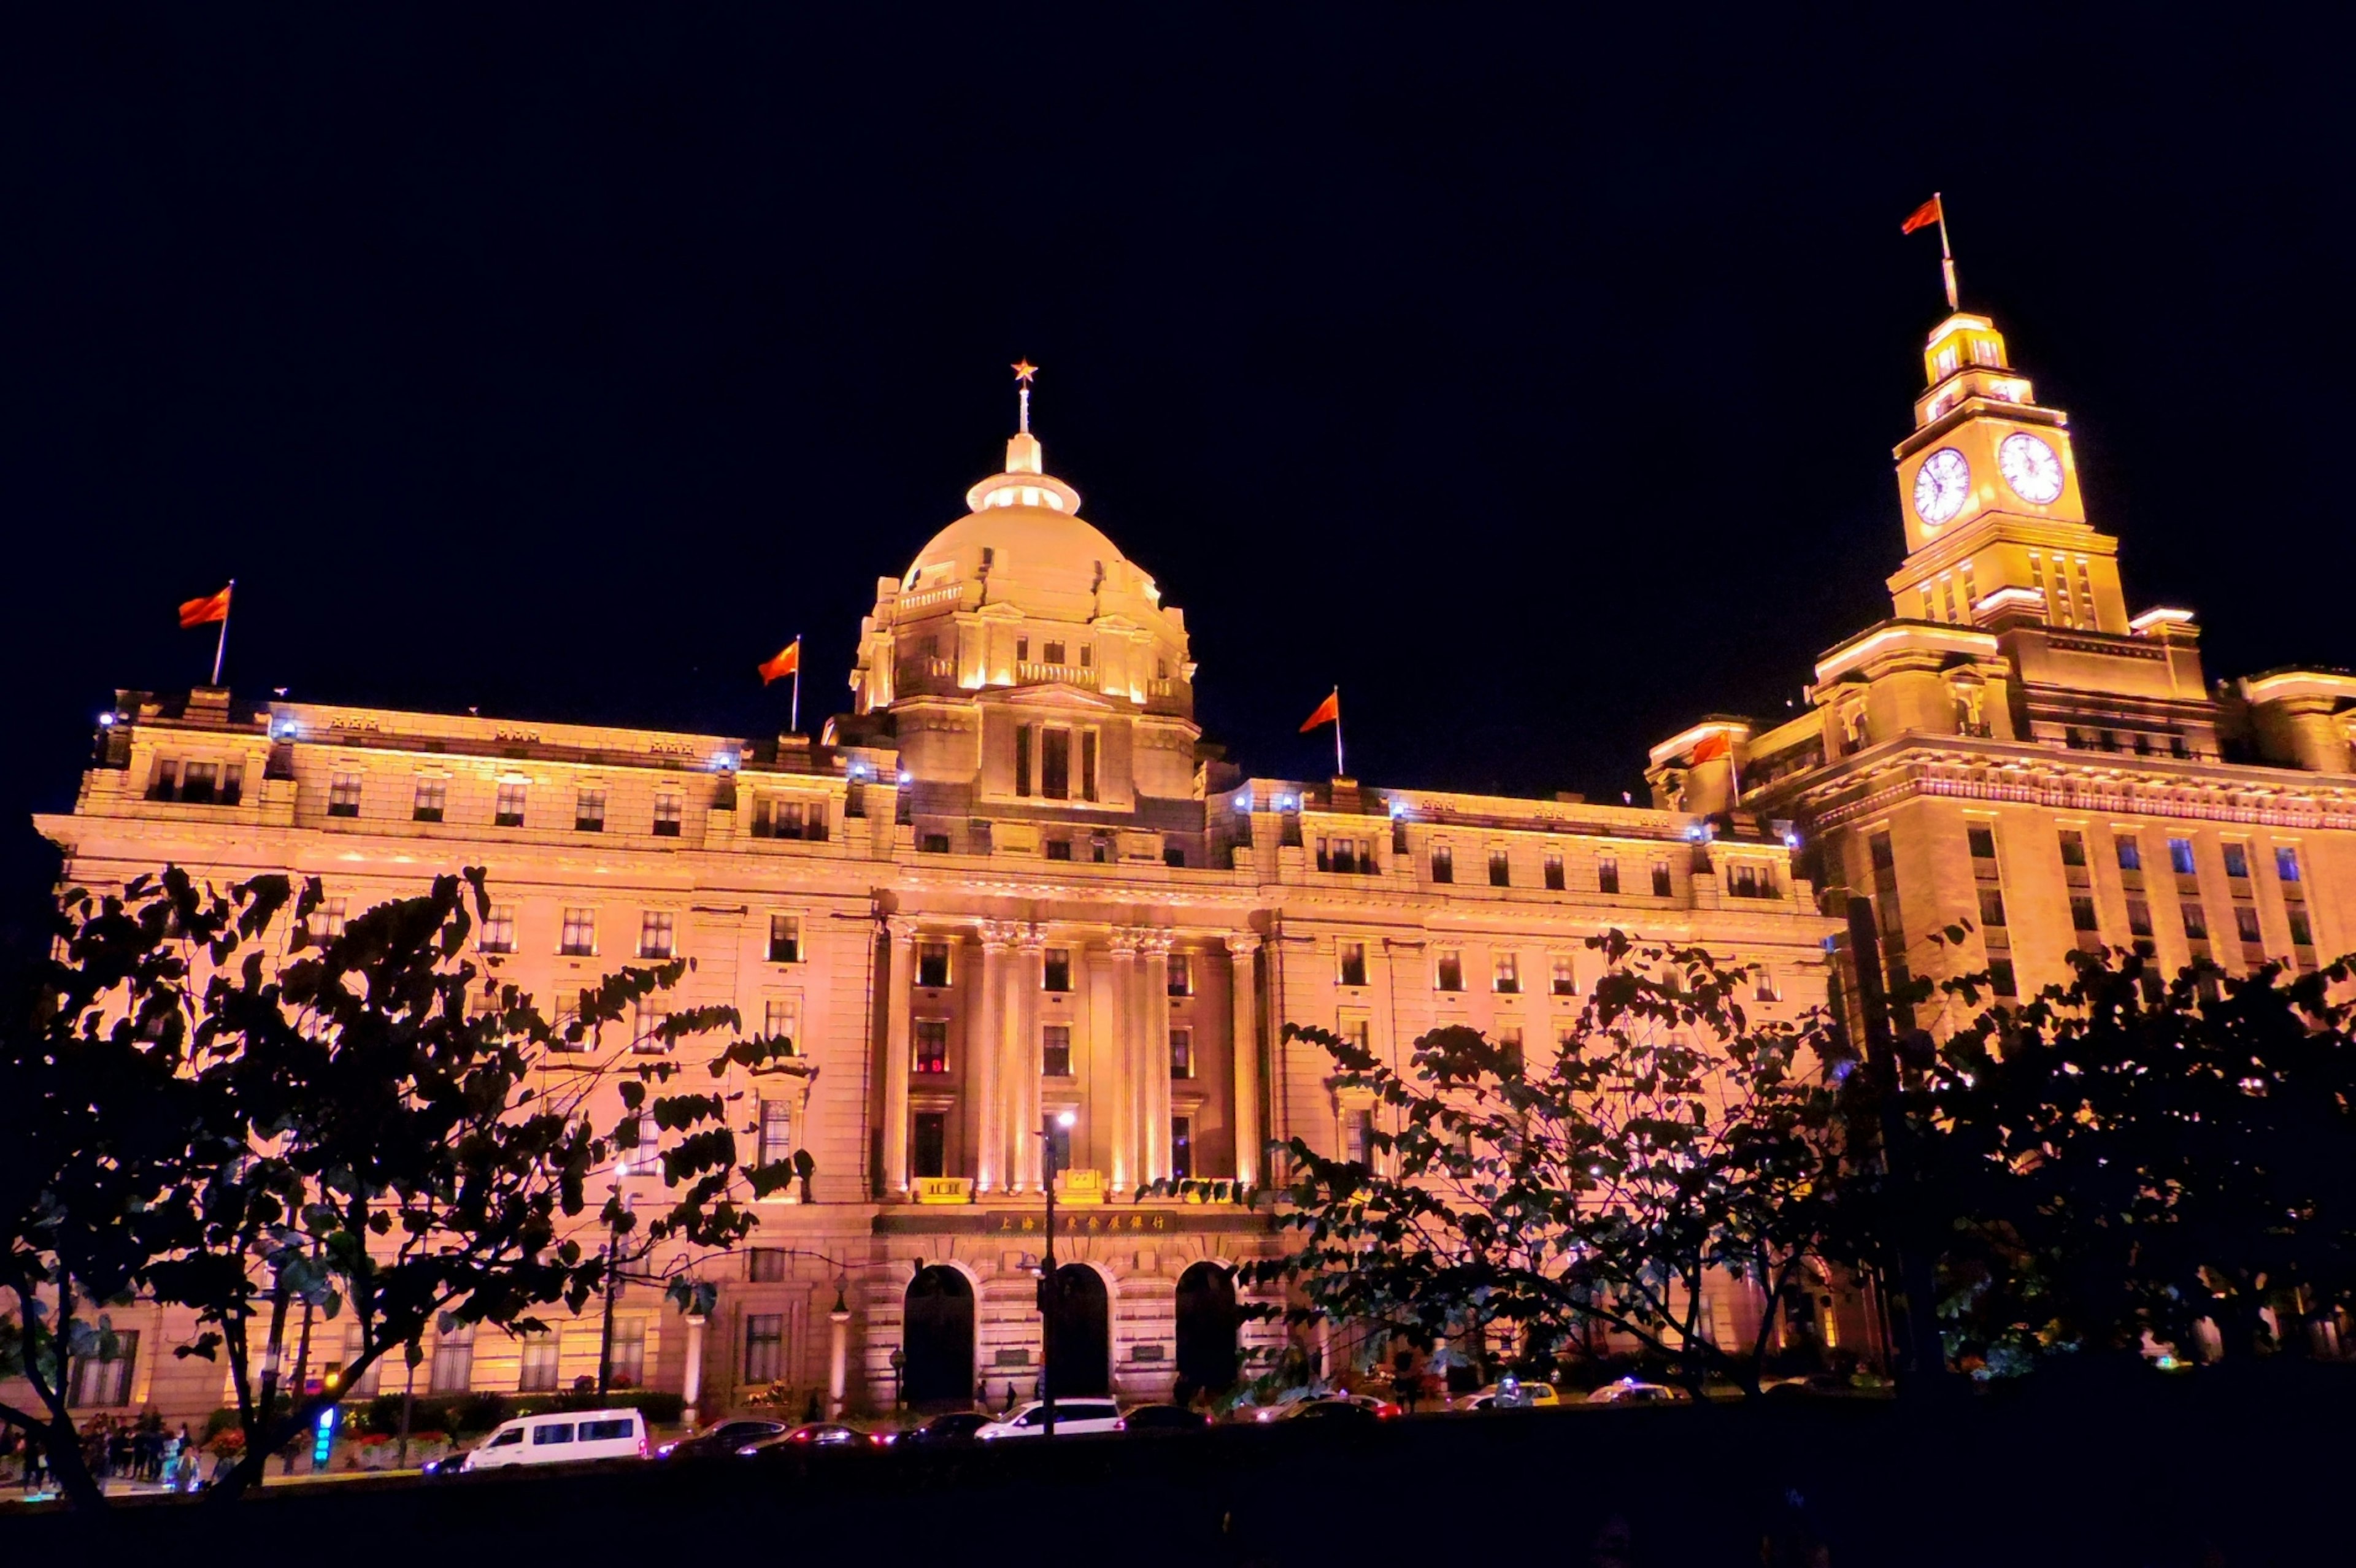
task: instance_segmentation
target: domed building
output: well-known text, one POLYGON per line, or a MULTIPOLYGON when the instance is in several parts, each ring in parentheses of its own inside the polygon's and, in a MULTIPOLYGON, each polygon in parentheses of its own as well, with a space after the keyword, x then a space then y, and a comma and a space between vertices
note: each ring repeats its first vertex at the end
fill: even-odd
MULTIPOLYGON (((1373 1159, 1383 1109, 1333 1083, 1323 1053, 1284 1039, 1286 1023, 1314 1024, 1398 1057, 1432 1028, 1465 1024, 1546 1056, 1570 1030, 1601 965, 1586 940, 1616 926, 1762 965, 1756 1008, 1802 1010, 1825 998, 1826 921, 1770 824, 1659 809, 1245 775, 1205 744, 1194 714, 1194 658, 1183 615, 1046 468, 1025 414, 1004 460, 899 575, 881 579, 861 629, 849 708, 810 736, 736 737, 174 693, 120 692, 73 809, 37 819, 81 885, 115 885, 169 862, 223 880, 274 870, 324 880, 329 922, 411 891, 436 869, 485 865, 497 901, 481 936, 483 963, 560 1012, 577 989, 633 961, 693 958, 675 1005, 731 1004, 751 1029, 791 1038, 809 1070, 785 1088, 725 1073, 756 1161, 812 1160, 812 1174, 764 1200, 749 1253, 701 1265, 719 1304, 693 1318, 637 1286, 622 1292, 613 1329, 617 1364, 708 1417, 761 1398, 798 1408, 810 1392, 854 1409, 1028 1397, 1042 1377, 1037 1263, 1050 1150, 1062 1213, 1053 1303, 1058 1390, 1144 1398, 1227 1382, 1282 1329, 1237 1322, 1234 1265, 1274 1249, 1270 1146, 1297 1136, 1327 1152, 1373 1159)), ((603 1328, 594 1306, 531 1346, 487 1330, 429 1348, 430 1391, 541 1392, 595 1373, 603 1328)), ((104 1387, 110 1400, 198 1420, 223 1402, 218 1372, 166 1353, 193 1326, 135 1306, 113 1320, 149 1349, 104 1387)), ((1711 1309, 1756 1325, 1761 1306, 1731 1285, 1711 1309)), ((650 1015, 596 1050, 657 1049, 650 1015)), ((659 1196, 659 1163, 641 1158, 613 1179, 659 1196)))

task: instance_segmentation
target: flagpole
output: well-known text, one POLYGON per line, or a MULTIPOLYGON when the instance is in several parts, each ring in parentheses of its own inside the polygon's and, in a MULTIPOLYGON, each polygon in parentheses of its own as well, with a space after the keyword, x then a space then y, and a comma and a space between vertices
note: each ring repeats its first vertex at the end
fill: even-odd
POLYGON ((1937 208, 1943 261, 1943 275, 1950 311, 1960 310, 1955 269, 1953 259, 1942 193, 1934 192, 1934 203, 1937 208))
POLYGON ((795 664, 791 699, 791 715, 789 722, 789 733, 799 735, 798 718, 798 701, 800 677, 799 658, 801 637, 798 635, 794 644, 795 653, 795 664))
POLYGON ((1333 693, 1335 703, 1334 723, 1336 750, 1336 777, 1347 777, 1346 769, 1344 763, 1344 752, 1341 715, 1338 704, 1338 684, 1333 693))
POLYGON ((225 653, 226 635, 233 602, 234 579, 230 579, 225 592, 225 599, 210 685, 219 688, 225 653))

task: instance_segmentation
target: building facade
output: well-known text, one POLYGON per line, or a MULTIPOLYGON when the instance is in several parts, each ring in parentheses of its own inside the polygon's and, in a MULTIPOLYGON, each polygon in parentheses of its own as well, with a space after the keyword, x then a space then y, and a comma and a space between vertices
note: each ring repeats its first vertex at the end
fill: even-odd
MULTIPOLYGON (((2124 947, 2149 955, 2171 975, 2197 959, 2244 975, 2272 962, 2309 970, 2356 945, 2356 681, 2340 670, 2288 669, 2210 685, 2190 610, 2130 607, 2121 589, 2115 539, 2091 524, 2064 411, 2040 404, 1989 317, 1957 312, 1930 334, 1912 431, 1893 451, 1907 555, 1889 580, 1894 613, 1823 655, 1799 715, 1771 729, 1717 716, 1654 749, 1648 773, 1658 804, 1707 813, 1736 807, 1794 821, 1830 909, 1846 898, 1868 900, 1890 980, 1987 972, 2001 1002, 2068 982, 2072 953, 2124 947), (1956 924, 1968 929, 1960 944, 1940 937, 1956 924)), ((1966 1009, 1937 1001, 1914 1022, 1937 1033, 1956 1024, 1966 1009)))
MULTIPOLYGON (((695 1320, 626 1291, 616 1321, 621 1374, 712 1413, 771 1392, 831 1393, 853 1409, 1031 1393, 1038 1375, 1044 1135, 1059 1137, 1058 1385, 1156 1397, 1230 1376, 1239 1347, 1228 1268, 1273 1246, 1270 1208, 1236 1196, 1274 1179, 1268 1145, 1299 1136, 1324 1153, 1364 1150, 1377 1112, 1337 1095, 1321 1052, 1282 1040, 1286 1022, 1323 1026, 1398 1056, 1432 1027, 1462 1022, 1549 1051, 1574 1020, 1601 963, 1585 941, 1612 927, 1762 965, 1758 1008, 1798 1013, 1826 999, 1827 921, 1782 837, 1740 814, 1715 826, 1688 812, 1245 776, 1204 742, 1192 711, 1196 667, 1182 613, 1091 523, 1027 432, 902 575, 882 579, 860 635, 851 708, 818 735, 753 739, 236 699, 226 690, 121 695, 71 813, 39 817, 75 884, 109 885, 172 862, 220 881, 278 871, 323 880, 328 925, 459 866, 487 866, 496 908, 479 934, 482 964, 562 1016, 567 994, 630 962, 693 959, 673 1006, 733 1003, 749 1029, 790 1037, 811 1069, 785 1098, 753 1084, 739 1142, 764 1161, 811 1154, 809 1186, 765 1201, 750 1250, 707 1264, 720 1304, 695 1320)), ((530 1340, 483 1329, 430 1347, 419 1389, 560 1390, 595 1371, 600 1322, 594 1313, 530 1340)), ((137 1307, 116 1319, 140 1337, 123 1364, 97 1363, 89 1398, 198 1415, 222 1402, 218 1373, 167 1353, 187 1328, 137 1307)), ((627 1051, 660 1020, 649 1014, 593 1049, 627 1051)), ((314 1348, 315 1369, 338 1363, 341 1339, 314 1348)))

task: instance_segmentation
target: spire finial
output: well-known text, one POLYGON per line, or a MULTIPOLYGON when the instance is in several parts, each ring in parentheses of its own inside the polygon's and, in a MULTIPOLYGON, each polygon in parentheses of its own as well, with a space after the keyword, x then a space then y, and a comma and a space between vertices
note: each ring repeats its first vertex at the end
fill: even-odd
POLYGON ((1018 384, 1019 410, 1019 433, 1030 434, 1030 400, 1032 384, 1038 368, 1025 358, 1012 365, 1018 384))

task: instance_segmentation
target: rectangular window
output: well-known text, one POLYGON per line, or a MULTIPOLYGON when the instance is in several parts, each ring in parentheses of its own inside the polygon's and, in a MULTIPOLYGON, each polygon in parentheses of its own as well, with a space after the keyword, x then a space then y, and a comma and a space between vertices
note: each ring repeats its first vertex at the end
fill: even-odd
POLYGON ((2190 875, 2195 873, 2194 849, 2190 839, 2180 837, 2170 837, 2168 841, 2172 869, 2179 875, 2190 875))
POLYGON ((1044 949, 1043 964, 1043 988, 1048 993, 1068 993, 1071 989, 1071 952, 1066 948, 1044 949))
POLYGON ((682 798, 679 794, 666 792, 658 794, 655 798, 652 827, 653 835, 660 837, 680 837, 683 811, 682 798))
POLYGON ((412 819, 422 822, 437 823, 444 820, 448 785, 445 779, 420 779, 415 782, 412 819))
POLYGON ((1997 997, 2018 997, 2018 988, 2013 965, 2009 959, 1992 959, 1989 967, 1991 989, 1997 997))
POLYGON ((1072 733, 1068 729, 1050 728, 1042 731, 1041 793, 1047 799, 1068 799, 1070 795, 1071 751, 1072 733))
POLYGON ((340 898, 324 898, 310 917, 308 926, 310 934, 317 940, 330 941, 343 934, 347 921, 347 900, 340 898))
POLYGON ((642 913, 641 932, 638 943, 638 956, 643 958, 669 959, 675 955, 675 912, 667 911, 647 911, 642 913))
POLYGON ((744 1319, 745 1336, 741 1381, 745 1384, 768 1384, 778 1381, 783 1374, 783 1314, 747 1314, 744 1319))
POLYGON ((502 783, 498 785, 495 802, 495 826, 505 827, 521 827, 524 823, 527 796, 527 784, 519 783, 502 783))
POLYGON ((2141 897, 2129 896, 2126 900, 2129 934, 2137 937, 2149 937, 2153 934, 2148 902, 2141 897))
POLYGON ((797 915, 774 913, 770 916, 767 952, 768 961, 772 963, 794 963, 799 961, 799 921, 797 915))
POLYGON ((2140 870, 2142 867, 2139 841, 2134 835, 2119 834, 2115 837, 2115 846, 2118 866, 2123 870, 2140 870))
POLYGON ((1983 885, 1977 890, 1980 920, 1984 927, 2003 928, 2007 925, 2005 907, 2001 890, 1994 886, 1983 885))
POLYGON ((944 1074, 948 1071, 948 1021, 940 1019, 916 1019, 914 1026, 916 1070, 918 1073, 930 1075, 944 1074))
POLYGON ((339 773, 332 776, 328 799, 327 815, 332 817, 358 817, 359 814, 363 783, 362 776, 356 773, 339 773))
POLYGON ((766 1000, 764 1009, 764 1033, 766 1037, 792 1041, 798 1038, 798 1002, 792 997, 770 997, 766 1000))
POLYGON ((1493 990, 1499 994, 1518 994, 1520 990, 1518 969, 1518 954, 1509 951, 1494 953, 1493 960, 1493 990))
POLYGON ((2239 939, 2244 944, 2256 944, 2262 941, 2257 912, 2252 905, 2235 905, 2234 914, 2239 939))
POLYGON ((2093 932, 2098 930, 2094 902, 2089 895, 2073 895, 2069 899, 2073 929, 2083 932, 2093 932))
POLYGON ((1186 1116, 1173 1116, 1171 1137, 1171 1157, 1173 1176, 1180 1180, 1192 1179, 1192 1130, 1191 1118, 1186 1116))
POLYGON ((948 944, 945 942, 927 942, 918 944, 916 983, 922 988, 945 988, 950 985, 950 956, 948 944))
MULTIPOLYGON (((664 1031, 669 1014, 666 1007, 649 998, 641 998, 633 1004, 633 1051, 642 1053, 660 1053, 669 1051, 672 1042, 665 1037, 664 1031)), ((642 1119, 642 1136, 654 1131, 653 1116, 649 1115, 642 1119)))
POLYGON ((1033 752, 1035 725, 1021 724, 1015 728, 1014 793, 1019 797, 1029 797, 1033 793, 1032 762, 1033 752))
POLYGON ((2249 875, 2249 869, 2246 846, 2234 842, 2227 842, 2222 846, 2225 872, 2229 878, 2246 879, 2249 875))
POLYGON ((2300 881, 2300 869, 2297 848, 2286 846, 2277 846, 2275 850, 2275 859, 2278 880, 2286 883, 2297 883, 2300 881))
POLYGON ((1652 863, 1651 875, 1653 897, 1666 898, 1672 895, 1672 879, 1670 864, 1665 859, 1656 859, 1652 863))
POLYGON ((1167 970, 1167 994, 1173 997, 1183 997, 1192 995, 1190 954, 1173 953, 1169 955, 1167 970))
POLYGON ((1995 859, 1996 852, 1992 827, 1976 824, 1967 827, 1967 838, 1970 855, 1975 859, 1995 859))
POLYGON ((343 1395, 350 1399, 370 1399, 379 1393, 384 1357, 356 1376, 343 1372, 359 1360, 363 1352, 363 1330, 359 1324, 347 1321, 342 1339, 342 1356, 340 1361, 331 1364, 330 1371, 338 1373, 343 1395))
POLYGON ((467 1392, 470 1385, 474 1325, 468 1324, 437 1336, 433 1348, 428 1378, 428 1392, 438 1394, 467 1392))
POLYGON ((568 907, 563 912, 559 955, 568 956, 590 956, 595 954, 595 911, 591 908, 568 907))
POLYGON ((950 852, 951 847, 950 837, 947 833, 936 832, 925 832, 918 836, 918 852, 932 854, 945 854, 950 852))
POLYGON ((1780 986, 1772 971, 1769 966, 1762 965, 1756 969, 1754 976, 1754 999, 1762 1003, 1781 1000, 1780 986))
POLYGON ((1174 1029, 1170 1031, 1170 1076, 1176 1080, 1186 1080, 1194 1077, 1191 1029, 1174 1029))
POLYGON ((1551 994, 1557 997, 1571 997, 1577 995, 1576 972, 1573 959, 1565 954, 1552 956, 1550 963, 1551 971, 1550 985, 1551 994))
POLYGON ((486 954, 513 954, 516 950, 516 906, 509 904, 494 904, 489 907, 481 927, 478 946, 486 954))
POLYGON ((1051 1169, 1055 1171, 1072 1169, 1072 1150, 1073 1128, 1056 1125, 1050 1129, 1048 1155, 1051 1169))
POLYGON ((1436 958, 1436 988, 1444 992, 1462 992, 1463 986, 1461 951, 1451 948, 1444 948, 1438 951, 1436 958))
POLYGON ((1887 833, 1874 833, 1869 839, 1869 855, 1871 867, 1876 870, 1889 870, 1894 869, 1894 858, 1890 840, 1887 833))
POLYGON ((558 1378, 558 1337, 552 1332, 542 1331, 523 1334, 519 1343, 520 1368, 519 1384, 519 1392, 552 1392, 556 1390, 558 1378))
POLYGON ((1502 849, 1492 849, 1488 856, 1488 878, 1490 885, 1496 887, 1507 887, 1511 885, 1509 853, 1502 849))
POLYGON ((1093 731, 1087 731, 1080 735, 1080 799, 1093 803, 1098 799, 1098 734, 1093 731))
POLYGON ((1371 1169, 1375 1154, 1374 1135, 1374 1115, 1371 1110, 1356 1109, 1344 1112, 1344 1158, 1350 1162, 1371 1169))
POLYGON ((747 1280, 753 1283, 783 1283, 788 1276, 789 1256, 786 1249, 755 1247, 749 1250, 747 1263, 747 1280))
POLYGON ((1564 891, 1566 885, 1563 858, 1559 853, 1547 853, 1543 859, 1543 885, 1548 891, 1564 891))
POLYGON ((122 1405, 130 1403, 133 1375, 135 1366, 140 1336, 137 1330, 116 1331, 112 1343, 102 1355, 89 1355, 73 1363, 73 1381, 70 1403, 76 1406, 122 1405))
POLYGON ((947 1136, 948 1117, 944 1112, 917 1112, 915 1116, 911 1155, 914 1174, 918 1177, 939 1178, 947 1175, 947 1136))
POLYGON ((602 832, 605 818, 606 793, 604 789, 583 789, 576 793, 575 830, 584 832, 602 832))
POLYGON ((1045 858, 1052 861, 1071 861, 1073 858, 1073 846, 1069 837, 1052 837, 1045 841, 1045 858))
POLYGON ((2063 864, 2069 867, 2083 867, 2088 864, 2083 835, 2075 830, 2063 829, 2059 834, 2061 858, 2063 864))
POLYGON ((1598 858, 1598 869, 1599 890, 1601 893, 1616 895, 1620 891, 1619 869, 1615 856, 1602 855, 1598 858))
POLYGON ((755 1153, 757 1164, 765 1168, 790 1164, 793 1153, 791 1105, 783 1099, 764 1098, 758 1101, 759 1128, 755 1153))
POLYGON ((2308 915, 2305 908, 2292 907, 2286 912, 2292 940, 2297 946, 2313 946, 2313 937, 2308 915))
POLYGON ((1052 665, 1059 665, 1066 662, 1066 645, 1061 641, 1051 640, 1043 643, 1043 662, 1052 665))
POLYGON ((1434 845, 1430 852, 1430 880, 1434 883, 1446 884, 1453 882, 1453 867, 1452 848, 1446 845, 1434 845))
POLYGON ((1365 944, 1362 942, 1346 942, 1339 944, 1339 983, 1345 987, 1363 987, 1367 984, 1365 944))
POLYGON ((2180 913, 2187 938, 2192 940, 2205 940, 2208 935, 2204 907, 2198 902, 2187 901, 2180 903, 2180 913))

